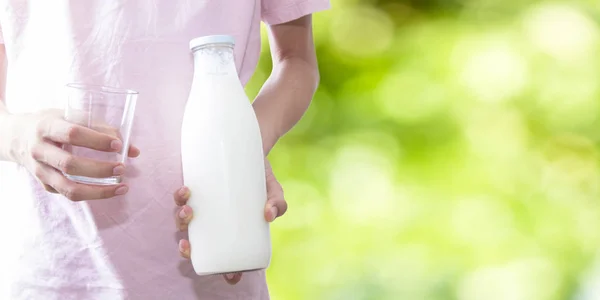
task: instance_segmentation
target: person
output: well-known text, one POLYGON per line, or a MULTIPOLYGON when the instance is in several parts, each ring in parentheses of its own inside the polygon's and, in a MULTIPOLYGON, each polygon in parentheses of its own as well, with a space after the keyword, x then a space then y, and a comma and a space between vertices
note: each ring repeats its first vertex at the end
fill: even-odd
MULTIPOLYGON (((4 248, 0 260, 0 299, 21 300, 168 299, 269 299, 264 270, 237 274, 198 276, 194 272, 189 259, 190 248, 184 232, 194 213, 185 203, 191 191, 182 186, 180 147, 181 120, 192 79, 193 65, 188 43, 194 37, 217 34, 230 34, 236 39, 235 58, 241 82, 246 84, 255 71, 261 47, 260 24, 266 22, 273 63, 272 72, 253 103, 263 137, 265 154, 298 122, 308 107, 318 85, 319 75, 313 39, 311 14, 330 8, 329 0, 235 0, 191 1, 179 0, 111 1, 102 0, 64 1, 7 0, 0 2, 0 23, 3 45, 0 49, 0 161, 0 237, 4 248), (106 151, 117 151, 123 146, 118 139, 66 122, 56 110, 63 108, 65 83, 74 82, 132 89, 140 92, 127 164, 102 168, 62 151, 61 146, 66 144, 106 151), (60 171, 70 174, 96 177, 124 173, 124 182, 114 186, 96 186, 75 183, 66 179, 60 171)), ((287 208, 282 189, 267 163, 268 198, 264 216, 269 222, 284 214, 287 208)))

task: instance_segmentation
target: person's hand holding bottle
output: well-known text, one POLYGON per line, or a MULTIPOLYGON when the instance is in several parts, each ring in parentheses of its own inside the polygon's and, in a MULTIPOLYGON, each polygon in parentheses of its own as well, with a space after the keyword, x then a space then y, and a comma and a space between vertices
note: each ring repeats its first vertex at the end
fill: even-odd
MULTIPOLYGON (((267 200, 264 211, 264 217, 268 222, 272 222, 278 217, 282 216, 287 210, 287 203, 285 200, 282 187, 275 177, 269 162, 265 158, 265 168, 267 192, 267 200)), ((174 193, 174 199, 176 204, 179 208, 176 213, 175 219, 177 228, 182 231, 187 231, 189 224, 193 217, 193 212, 190 206, 186 205, 192 192, 188 188, 184 186, 174 193)), ((189 241, 184 239, 179 241, 179 251, 181 256, 190 260, 190 254, 191 250, 189 241)), ((232 273, 223 275, 226 281, 231 284, 235 284, 241 280, 242 273, 232 273)))

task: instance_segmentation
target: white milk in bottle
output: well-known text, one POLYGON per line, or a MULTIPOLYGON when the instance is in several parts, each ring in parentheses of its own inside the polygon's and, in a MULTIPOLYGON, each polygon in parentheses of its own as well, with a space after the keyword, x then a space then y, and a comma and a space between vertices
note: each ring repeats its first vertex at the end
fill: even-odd
POLYGON ((254 111, 239 79, 234 61, 234 39, 230 36, 207 36, 194 39, 189 43, 194 59, 194 75, 191 90, 183 118, 181 146, 184 184, 190 188, 191 194, 188 204, 193 210, 194 215, 188 230, 191 247, 191 260, 196 274, 203 275, 262 269, 267 268, 270 262, 271 248, 269 226, 264 217, 264 208, 267 199, 266 190, 264 157, 259 127, 254 111))

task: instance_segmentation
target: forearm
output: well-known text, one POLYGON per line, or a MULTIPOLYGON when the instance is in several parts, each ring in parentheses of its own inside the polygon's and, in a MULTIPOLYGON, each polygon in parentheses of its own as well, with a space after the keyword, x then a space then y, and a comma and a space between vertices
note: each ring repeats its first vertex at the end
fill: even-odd
POLYGON ((296 125, 308 108, 313 97, 319 82, 319 73, 316 64, 296 57, 290 57, 275 64, 272 73, 264 85, 253 103, 254 108, 258 119, 263 139, 263 145, 266 156, 272 148, 281 137, 296 125))
POLYGON ((0 161, 12 161, 11 146, 13 143, 12 133, 13 129, 12 122, 13 117, 9 114, 7 109, 2 99, 0 99, 0 161))
POLYGON ((11 116, 9 113, 5 103, 5 87, 6 79, 7 61, 6 56, 5 49, 4 45, 0 45, 0 161, 10 160, 10 145, 12 144, 11 123, 11 116))
POLYGON ((5 117, 9 115, 8 110, 6 107, 6 106, 4 102, 4 99, 0 98, 0 119, 5 117))

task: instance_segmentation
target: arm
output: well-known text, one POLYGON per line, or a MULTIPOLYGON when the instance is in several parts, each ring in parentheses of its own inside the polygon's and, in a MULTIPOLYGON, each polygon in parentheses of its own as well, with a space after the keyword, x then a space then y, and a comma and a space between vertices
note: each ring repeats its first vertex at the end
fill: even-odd
POLYGON ((312 17, 308 15, 296 20, 269 27, 269 37, 273 63, 272 73, 264 85, 253 103, 254 108, 260 125, 265 153, 266 156, 277 141, 293 127, 301 118, 308 108, 319 82, 319 75, 312 30, 312 17))
POLYGON ((5 97, 5 90, 7 74, 7 59, 5 46, 2 44, 0 44, 0 116, 9 112, 6 109, 4 101, 5 97))
MULTIPOLYGON (((8 136, 9 132, 9 127, 7 123, 9 114, 5 104, 5 90, 7 74, 7 63, 6 50, 4 44, 0 44, 0 137, 4 137, 8 136)), ((8 143, 0 143, 0 161, 4 161, 9 159, 9 150, 8 143)))

